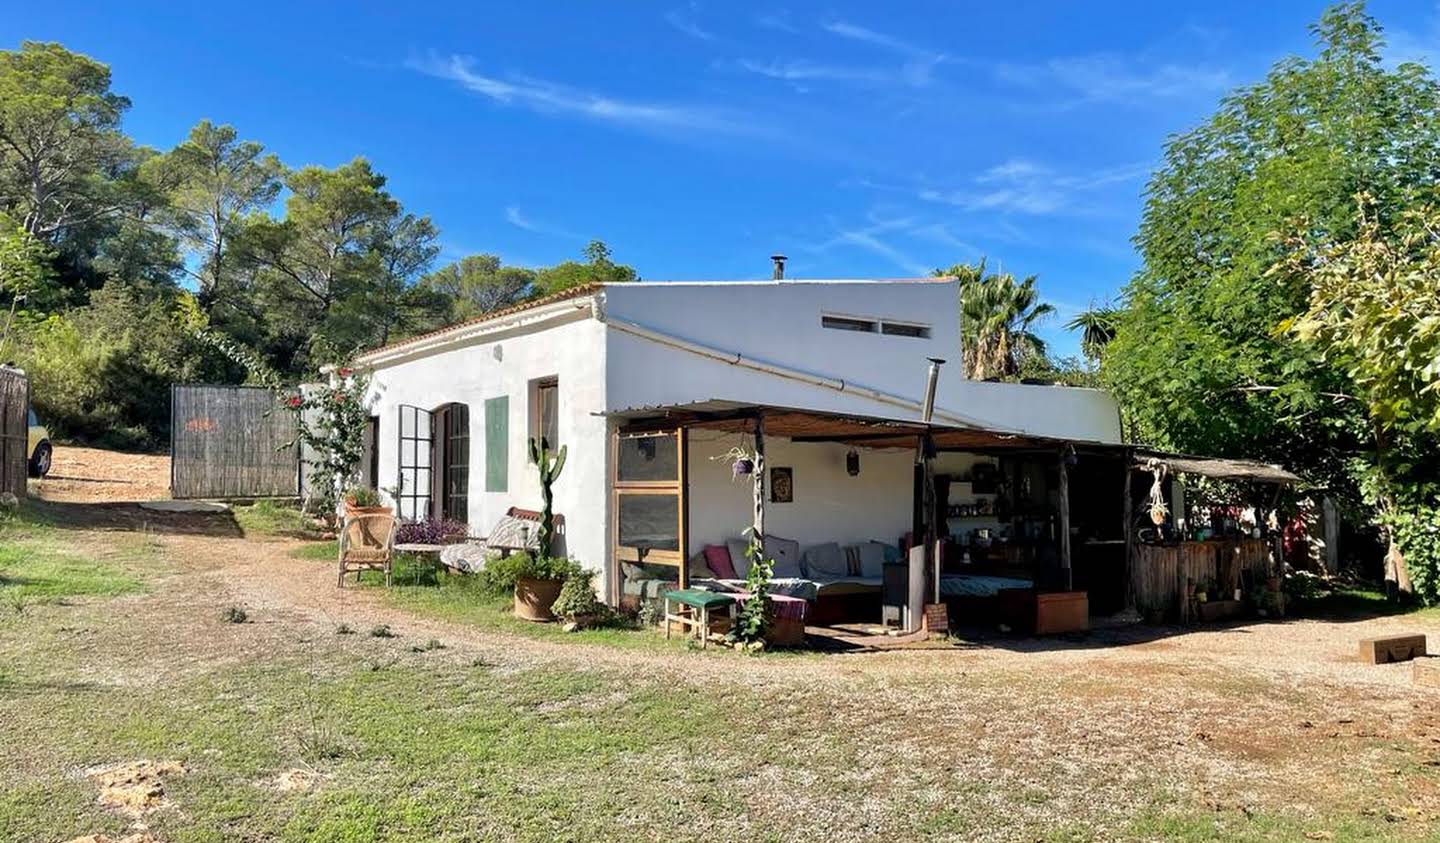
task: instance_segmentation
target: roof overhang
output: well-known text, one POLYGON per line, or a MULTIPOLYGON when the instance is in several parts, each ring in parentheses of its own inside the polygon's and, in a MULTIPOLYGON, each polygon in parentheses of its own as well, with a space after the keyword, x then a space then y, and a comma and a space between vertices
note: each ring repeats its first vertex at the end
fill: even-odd
POLYGON ((605 415, 617 421, 622 435, 688 427, 730 432, 752 432, 763 416, 765 434, 800 442, 828 442, 868 448, 914 448, 922 436, 929 435, 938 450, 1007 450, 1056 448, 1066 443, 1060 440, 945 424, 789 407, 756 404, 730 400, 709 399, 673 405, 634 407, 611 411, 605 415))
POLYGON ((709 399, 671 405, 631 407, 602 414, 616 421, 621 435, 641 434, 684 427, 741 433, 753 432, 763 416, 765 434, 800 442, 827 442, 867 448, 915 448, 921 437, 929 435, 938 451, 1006 452, 1053 451, 1069 446, 1079 452, 1127 459, 1133 468, 1146 468, 1154 459, 1174 471, 1220 479, 1279 484, 1299 484, 1302 478, 1277 465, 1242 459, 1197 457, 1132 446, 1051 438, 937 423, 751 403, 720 399, 709 399))
POLYGON ((1302 478, 1278 465, 1243 459, 1200 457, 1142 448, 1135 448, 1132 455, 1132 466, 1141 468, 1148 467, 1152 460, 1162 464, 1172 471, 1217 479, 1279 484, 1299 484, 1302 478))

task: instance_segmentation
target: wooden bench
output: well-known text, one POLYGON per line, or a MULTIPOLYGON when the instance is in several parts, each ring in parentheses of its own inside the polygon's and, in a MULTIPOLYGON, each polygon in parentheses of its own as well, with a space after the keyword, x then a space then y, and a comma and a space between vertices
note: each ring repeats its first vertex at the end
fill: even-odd
POLYGON ((1426 636, 1417 634, 1402 635, 1362 639, 1359 643, 1359 661, 1369 664, 1383 664, 1404 661, 1426 656, 1426 636))
POLYGON ((678 623, 685 634, 693 632, 698 636, 702 650, 707 646, 710 630, 710 613, 711 609, 728 607, 733 618, 737 599, 731 595, 695 589, 666 591, 664 595, 664 617, 665 635, 668 640, 671 636, 671 623, 678 623), (672 602, 684 608, 677 612, 672 612, 672 602))

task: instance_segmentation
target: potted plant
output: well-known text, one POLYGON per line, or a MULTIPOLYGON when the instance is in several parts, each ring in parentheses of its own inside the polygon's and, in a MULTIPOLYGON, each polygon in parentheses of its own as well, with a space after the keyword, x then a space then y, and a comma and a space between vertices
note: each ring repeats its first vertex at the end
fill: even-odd
POLYGON ((489 560, 483 570, 487 585, 495 593, 511 592, 513 596, 514 613, 517 618, 535 621, 552 621, 555 617, 551 608, 558 598, 565 581, 580 570, 579 565, 570 559, 539 556, 523 552, 489 560))
POLYGON ((732 469, 732 479, 752 475, 755 469, 755 461, 750 451, 737 446, 723 454, 712 457, 711 460, 730 461, 732 469))
POLYGON ((344 496, 345 511, 347 515, 370 514, 387 514, 391 512, 391 508, 383 503, 378 491, 372 488, 361 486, 355 486, 348 489, 344 496))
POLYGON ((593 585, 593 573, 588 571, 578 571, 565 580, 557 598, 551 608, 553 614, 564 621, 566 631, 573 631, 593 625, 603 616, 606 607, 600 602, 593 585))

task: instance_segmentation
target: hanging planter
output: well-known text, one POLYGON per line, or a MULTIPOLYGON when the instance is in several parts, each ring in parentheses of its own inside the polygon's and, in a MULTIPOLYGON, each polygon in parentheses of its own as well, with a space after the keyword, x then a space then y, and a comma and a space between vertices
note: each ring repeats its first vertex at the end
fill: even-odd
POLYGON ((732 470, 732 479, 744 476, 750 476, 754 474, 755 462, 751 453, 745 449, 737 446, 722 454, 711 458, 715 460, 727 460, 731 462, 732 470))

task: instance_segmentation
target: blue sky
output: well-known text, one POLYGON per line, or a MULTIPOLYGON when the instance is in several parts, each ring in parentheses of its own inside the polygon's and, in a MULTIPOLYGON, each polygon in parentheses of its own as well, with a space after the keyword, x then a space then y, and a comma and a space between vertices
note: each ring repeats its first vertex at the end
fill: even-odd
MULTIPOLYGON (((1160 159, 1164 138, 1204 120, 1227 89, 1258 79, 1277 58, 1311 50, 1307 28, 1327 3, 1215 0, 1202 4, 1095 2, 745 4, 732 2, 310 4, 258 2, 238 5, 52 2, 0 17, 0 41, 54 40, 111 64, 115 89, 134 100, 125 126, 140 142, 168 149, 201 117, 235 125, 244 137, 263 142, 289 164, 337 165, 359 154, 371 159, 409 209, 432 216, 441 229, 445 258, 492 251, 517 264, 546 264, 573 257, 595 236, 649 280, 767 277, 769 254, 778 249, 791 256, 789 276, 805 278, 906 277, 982 256, 1008 272, 1039 275, 1042 294, 1063 311, 1044 331, 1060 353, 1072 353, 1077 343, 1060 325, 1077 308, 1112 297, 1138 264, 1130 243, 1140 215, 1145 177, 1160 159)), ((1413 0, 1374 0, 1369 9, 1387 28, 1394 57, 1427 58, 1440 44, 1440 8, 1413 0)))

